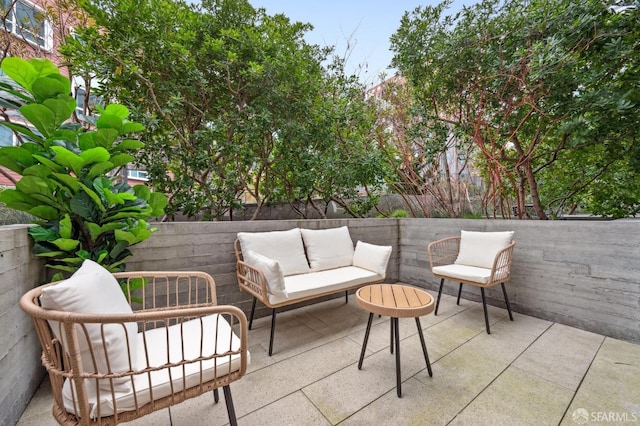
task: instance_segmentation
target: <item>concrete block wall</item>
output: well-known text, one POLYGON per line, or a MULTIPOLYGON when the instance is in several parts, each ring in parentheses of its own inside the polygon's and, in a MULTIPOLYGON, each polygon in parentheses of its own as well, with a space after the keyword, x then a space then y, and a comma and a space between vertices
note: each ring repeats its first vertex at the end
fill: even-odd
MULTIPOLYGON (((460 230, 483 231, 514 230, 516 243, 512 268, 512 277, 506 288, 514 311, 591 331, 613 337, 640 343, 640 220, 598 221, 551 221, 424 219, 399 219, 400 281, 438 291, 439 281, 430 274, 426 248, 429 242, 449 236, 459 235, 460 230)), ((502 292, 498 286, 487 291, 488 303, 504 307, 502 292)), ((480 290, 472 286, 464 285, 462 297, 480 302, 480 290)), ((445 294, 457 295, 458 284, 446 280, 444 287, 445 294)))
POLYGON ((16 423, 39 384, 45 376, 45 371, 40 362, 40 346, 30 318, 19 308, 18 301, 24 293, 45 281, 43 263, 31 255, 32 244, 28 236, 25 225, 0 226, 0 381, 0 425, 12 425, 16 423))

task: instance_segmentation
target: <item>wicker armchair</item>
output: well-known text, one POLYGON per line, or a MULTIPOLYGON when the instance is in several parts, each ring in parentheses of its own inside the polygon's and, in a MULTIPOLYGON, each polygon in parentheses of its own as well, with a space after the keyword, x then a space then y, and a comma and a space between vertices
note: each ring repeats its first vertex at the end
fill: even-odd
POLYGON ((510 269, 515 241, 512 240, 513 232, 472 232, 462 231, 460 236, 444 238, 430 243, 427 248, 431 271, 437 277, 441 278, 434 314, 437 315, 445 278, 446 279, 460 282, 457 298, 457 304, 459 304, 463 284, 468 284, 480 287, 487 333, 490 334, 490 330, 484 289, 501 283, 501 285, 510 320, 514 321, 506 289, 504 284, 510 279, 510 269))
MULTIPOLYGON (((199 272, 134 272, 111 274, 107 273, 125 303, 130 305, 130 313, 88 313, 84 306, 94 302, 79 300, 83 311, 47 309, 43 307, 49 291, 64 287, 65 280, 32 289, 21 298, 19 306, 32 317, 43 350, 42 361, 48 372, 53 390, 53 415, 60 424, 105 425, 129 421, 211 391, 217 404, 219 387, 223 387, 230 424, 237 424, 229 384, 245 375, 248 362, 246 317, 240 309, 232 306, 216 306, 215 280, 207 274, 199 272), (119 280, 128 296, 128 302, 114 278, 119 280)), ((86 288, 86 292, 101 292, 106 286, 91 288, 91 282, 84 276, 80 284, 66 289, 86 288)), ((108 310, 113 304, 103 300, 102 305, 108 310)))

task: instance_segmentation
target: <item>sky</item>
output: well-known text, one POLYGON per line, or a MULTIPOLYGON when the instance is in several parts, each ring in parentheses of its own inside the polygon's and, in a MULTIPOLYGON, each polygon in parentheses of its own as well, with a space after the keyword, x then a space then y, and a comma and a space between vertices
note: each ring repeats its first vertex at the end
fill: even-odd
MULTIPOLYGON (((379 75, 382 71, 388 76, 394 75, 395 70, 387 68, 393 57, 390 47, 389 37, 399 28, 401 18, 405 11, 412 11, 419 6, 437 5, 441 2, 437 0, 416 1, 412 0, 248 0, 256 8, 265 8, 268 15, 282 13, 289 17, 291 21, 298 21, 312 24, 314 29, 306 34, 305 38, 308 43, 325 46, 330 45, 336 46, 335 54, 344 55, 347 50, 349 40, 353 46, 347 65, 346 72, 358 74, 362 82, 370 86, 379 82, 379 75)), ((461 9, 463 5, 471 5, 477 1, 471 0, 454 0, 447 14, 451 14, 461 9)))

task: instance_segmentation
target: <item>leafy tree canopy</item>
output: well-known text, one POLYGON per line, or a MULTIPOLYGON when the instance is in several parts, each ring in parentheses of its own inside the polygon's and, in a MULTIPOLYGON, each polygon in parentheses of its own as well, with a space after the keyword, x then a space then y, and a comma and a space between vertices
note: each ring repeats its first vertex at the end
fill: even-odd
POLYGON ((552 217, 581 206, 594 213, 615 217, 634 215, 640 210, 640 175, 639 170, 640 89, 638 85, 640 50, 640 9, 638 2, 589 0, 513 1, 485 0, 454 15, 444 15, 450 0, 435 7, 419 7, 404 15, 400 27, 392 37, 393 63, 409 79, 416 108, 415 123, 440 122, 449 127, 462 144, 472 144, 483 167, 488 187, 484 200, 487 214, 510 216, 512 203, 521 217, 526 215, 525 206, 531 202, 539 219, 552 217))

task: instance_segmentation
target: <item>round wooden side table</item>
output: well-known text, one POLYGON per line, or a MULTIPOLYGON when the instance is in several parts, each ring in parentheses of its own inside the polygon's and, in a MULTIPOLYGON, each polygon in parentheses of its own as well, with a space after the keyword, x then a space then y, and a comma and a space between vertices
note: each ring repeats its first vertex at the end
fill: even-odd
POLYGON ((422 289, 411 286, 399 284, 374 284, 359 288, 356 293, 356 301, 359 306, 370 313, 358 365, 358 369, 362 368, 365 353, 374 314, 389 316, 391 325, 391 340, 390 349, 393 354, 395 345, 397 396, 401 398, 400 340, 399 335, 399 318, 405 318, 414 317, 415 319, 429 375, 432 377, 432 371, 419 318, 434 311, 434 300, 432 296, 422 289))

